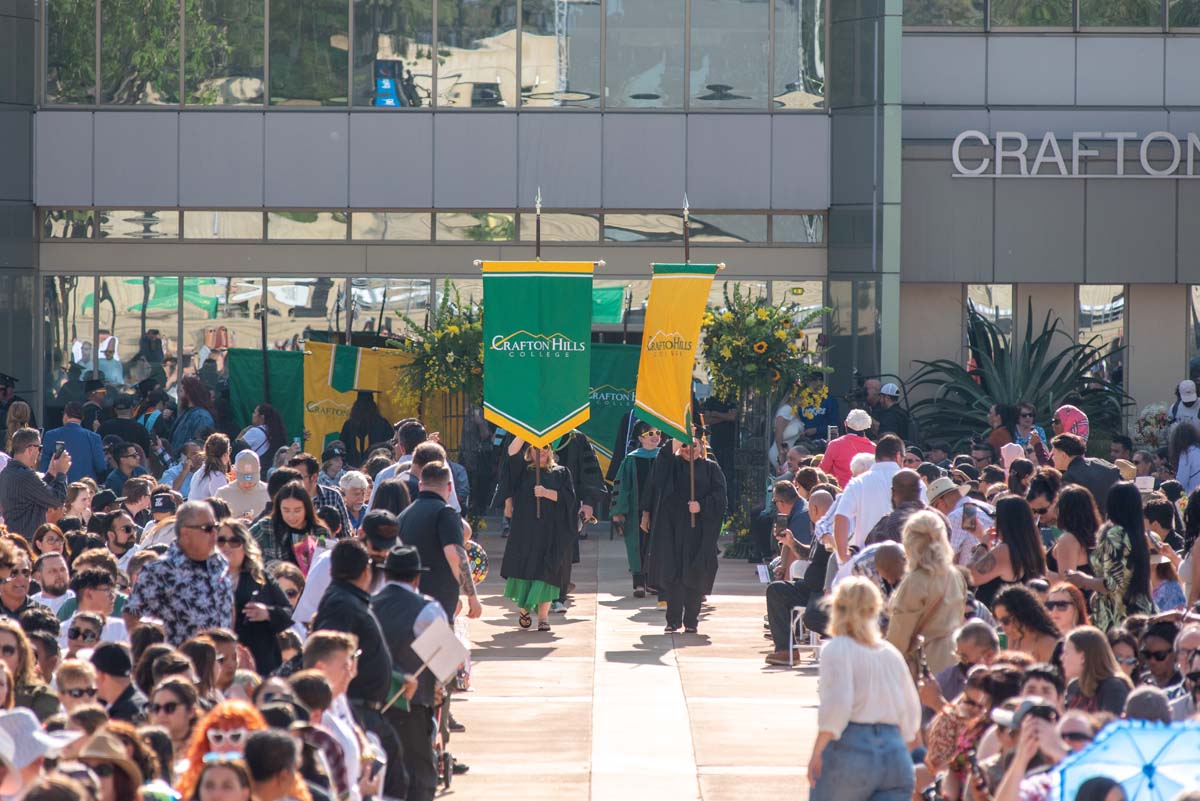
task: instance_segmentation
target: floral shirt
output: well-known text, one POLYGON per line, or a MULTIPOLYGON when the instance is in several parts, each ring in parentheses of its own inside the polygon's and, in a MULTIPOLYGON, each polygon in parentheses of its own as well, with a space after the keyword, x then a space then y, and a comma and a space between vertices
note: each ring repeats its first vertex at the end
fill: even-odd
POLYGON ((1108 525, 1100 532, 1097 544, 1090 557, 1090 563, 1094 576, 1103 582, 1104 590, 1093 594, 1090 603, 1092 623, 1103 632, 1120 625, 1129 615, 1137 613, 1153 614, 1155 605, 1147 594, 1130 594, 1130 585, 1133 575, 1130 556, 1131 548, 1129 537, 1120 525, 1108 525))
POLYGON ((176 646, 199 632, 213 628, 231 628, 233 623, 234 585, 228 574, 228 562, 220 553, 214 553, 203 562, 196 562, 185 555, 177 543, 173 543, 163 558, 146 564, 138 576, 122 612, 136 618, 151 616, 162 620, 169 644, 176 646))

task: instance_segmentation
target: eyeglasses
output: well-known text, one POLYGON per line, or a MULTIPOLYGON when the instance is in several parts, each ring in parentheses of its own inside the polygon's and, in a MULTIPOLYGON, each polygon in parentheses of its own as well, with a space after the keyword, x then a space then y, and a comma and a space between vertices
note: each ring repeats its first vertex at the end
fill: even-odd
POLYGON ((210 729, 207 733, 207 738, 211 746, 219 749, 226 745, 233 746, 239 746, 248 734, 246 728, 237 728, 228 730, 210 729))
POLYGON ((97 692, 97 688, 93 687, 89 687, 85 688, 72 688, 63 691, 71 698, 78 699, 85 697, 92 698, 96 696, 97 692))
POLYGON ((29 578, 32 572, 30 568, 13 568, 7 578, 3 579, 3 582, 6 583, 20 577, 29 578))
POLYGON ((1172 652, 1170 649, 1164 650, 1152 650, 1144 648, 1139 652, 1143 659, 1151 659, 1155 661, 1164 661, 1170 656, 1172 652))
POLYGON ((106 762, 99 763, 90 765, 91 769, 95 773, 97 777, 102 779, 112 777, 115 771, 113 764, 106 762))
POLYGON ((89 629, 80 629, 76 627, 72 627, 68 629, 68 639, 79 639, 86 643, 96 642, 99 638, 99 634, 89 629))
POLYGON ((1035 508, 1031 507, 1031 510, 1034 515, 1039 517, 1048 514, 1050 510, 1050 506, 1035 508))
POLYGON ((230 537, 218 536, 216 541, 219 546, 226 546, 237 549, 243 547, 245 541, 239 537, 230 537))
POLYGON ((205 524, 203 525, 197 525, 179 526, 183 529, 190 529, 202 531, 207 534, 213 534, 219 527, 215 524, 205 524))
POLYGON ((147 705, 148 712, 154 715, 161 714, 172 715, 182 704, 177 701, 169 701, 161 704, 152 703, 147 705))
POLYGON ((1044 604, 1048 610, 1054 611, 1055 610, 1060 610, 1064 611, 1072 607, 1073 603, 1067 600, 1047 600, 1044 604))
POLYGON ((1116 661, 1121 665, 1127 665, 1131 666, 1137 664, 1137 658, 1133 656, 1128 657, 1116 657, 1116 661))

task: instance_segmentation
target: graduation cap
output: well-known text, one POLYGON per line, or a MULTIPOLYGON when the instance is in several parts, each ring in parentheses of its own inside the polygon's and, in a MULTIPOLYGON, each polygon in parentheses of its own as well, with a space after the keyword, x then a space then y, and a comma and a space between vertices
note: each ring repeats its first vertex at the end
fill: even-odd
POLYGON ((0 387, 7 387, 12 388, 18 383, 19 379, 5 373, 0 373, 0 387))
POLYGON ((138 393, 143 397, 147 396, 161 385, 158 379, 152 377, 143 380, 137 383, 136 386, 138 393))
POLYGON ((85 392, 89 393, 106 390, 106 387, 104 381, 100 379, 93 378, 85 381, 85 392))

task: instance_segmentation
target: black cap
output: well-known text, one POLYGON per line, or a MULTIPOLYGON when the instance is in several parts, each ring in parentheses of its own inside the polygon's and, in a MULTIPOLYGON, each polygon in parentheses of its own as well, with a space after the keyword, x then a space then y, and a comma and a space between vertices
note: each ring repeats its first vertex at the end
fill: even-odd
POLYGON ((103 380, 99 379, 90 379, 85 382, 85 391, 89 393, 100 390, 104 390, 106 388, 103 380))
POLYGON ((119 435, 113 434, 105 436, 102 440, 102 446, 106 451, 115 452, 125 445, 124 441, 119 435))
POLYGON ((142 396, 146 396, 160 386, 159 379, 151 377, 143 380, 137 383, 136 387, 138 391, 142 396))
POLYGON ((105 488, 93 496, 91 504, 93 513, 105 510, 109 506, 116 505, 120 500, 113 490, 105 488))
POLYGON ((131 676, 133 666, 130 648, 122 643, 110 642, 102 642, 92 651, 91 662, 97 671, 119 678, 131 676))
POLYGON ((128 410, 136 408, 137 404, 137 399, 129 395, 122 394, 117 396, 113 404, 114 408, 118 410, 128 410))
POLYGON ((366 542, 372 548, 376 550, 387 550, 396 545, 398 536, 398 521, 396 516, 388 510, 382 509, 373 509, 368 512, 362 521, 362 528, 366 542))
POLYGON ((16 377, 0 372, 0 387, 13 387, 19 381, 16 377))
POLYGON ((346 455, 346 451, 342 448, 335 445, 328 448, 322 453, 321 460, 323 462, 329 461, 334 458, 344 458, 346 455))
POLYGON ((173 514, 177 508, 175 501, 172 495, 166 492, 151 496, 151 510, 152 514, 164 513, 173 514))
POLYGON ((408 545, 400 544, 391 547, 382 567, 387 573, 408 574, 420 572, 428 572, 430 568, 422 566, 419 552, 416 548, 408 545))

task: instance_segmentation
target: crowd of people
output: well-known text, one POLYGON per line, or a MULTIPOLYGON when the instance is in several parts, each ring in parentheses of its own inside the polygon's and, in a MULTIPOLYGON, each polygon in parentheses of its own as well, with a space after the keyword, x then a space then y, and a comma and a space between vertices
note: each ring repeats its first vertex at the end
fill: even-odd
MULTIPOLYGON (((1119 718, 1167 723, 1193 718, 1200 695, 1200 616, 1192 611, 1200 593, 1196 544, 1200 534, 1200 493, 1188 461, 1198 456, 1196 420, 1178 419, 1165 452, 1134 450, 1127 437, 1114 437, 1110 460, 1088 456, 1088 416, 1069 404, 1054 410, 1049 436, 1033 424, 1032 406, 991 408, 990 426, 957 455, 942 442, 920 448, 884 431, 866 409, 854 409, 843 419, 845 433, 820 448, 792 446, 753 529, 759 557, 770 564, 776 579, 766 586, 766 637, 773 642, 767 665, 794 665, 807 655, 810 636, 819 638, 819 718, 808 770, 814 800, 924 798, 928 801, 1039 801, 1059 797, 1055 767, 1119 718)), ((1120 785, 1107 779, 1090 787, 1088 799, 1123 800, 1120 785)), ((1181 386, 1183 401, 1195 402, 1195 387, 1181 386)))
POLYGON ((263 403, 241 433, 216 431, 207 388, 185 376, 173 414, 163 417, 155 395, 99 398, 97 419, 85 420, 84 404, 72 400, 42 435, 20 402, 5 402, 0 470, 0 798, 36 801, 132 801, 143 798, 211 801, 342 800, 378 797, 429 801, 449 772, 466 772, 467 764, 442 758, 458 725, 451 713, 451 698, 469 686, 469 661, 446 681, 424 667, 413 643, 440 619, 465 640, 465 620, 483 613, 475 586, 483 555, 460 511, 467 504, 467 480, 432 433, 414 418, 385 426, 375 442, 356 437, 352 459, 341 441, 327 443, 319 457, 283 440, 275 411, 263 403))

